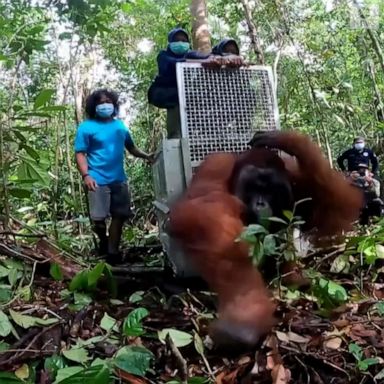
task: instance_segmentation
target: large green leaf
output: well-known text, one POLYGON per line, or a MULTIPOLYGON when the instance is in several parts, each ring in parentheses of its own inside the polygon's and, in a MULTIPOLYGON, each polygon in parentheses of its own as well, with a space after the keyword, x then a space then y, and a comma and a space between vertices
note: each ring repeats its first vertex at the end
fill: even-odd
POLYGON ((67 359, 78 363, 85 364, 89 359, 87 350, 84 348, 73 348, 71 349, 62 351, 62 353, 67 359))
POLYGON ((117 320, 112 317, 107 314, 109 313, 104 313, 104 315, 100 323, 100 328, 101 328, 108 332, 112 330, 116 332, 120 331, 119 330, 119 328, 117 324, 117 320))
POLYGON ((35 100, 34 105, 34 109, 37 109, 41 107, 50 102, 51 99, 55 92, 55 90, 53 89, 43 89, 38 95, 35 100))
POLYGON ((13 373, 7 372, 0 372, 0 383, 3 384, 18 384, 23 383, 23 381, 17 378, 13 373))
POLYGON ((50 274, 53 278, 54 280, 59 281, 63 280, 63 273, 61 269, 59 264, 55 263, 52 263, 50 267, 50 274))
POLYGON ((155 357, 149 350, 144 347, 138 346, 127 346, 119 350, 114 361, 115 366, 129 373, 139 376, 144 376, 148 370, 150 366, 151 360, 155 357))
POLYGON ((102 262, 100 263, 98 263, 92 270, 88 272, 88 288, 91 289, 95 289, 97 285, 98 282, 102 276, 105 269, 106 264, 102 262))
POLYGON ((54 324, 58 322, 58 319, 56 318, 41 319, 41 318, 31 316, 22 314, 11 309, 9 311, 12 318, 15 323, 21 327, 26 329, 30 328, 34 326, 42 325, 43 326, 54 324))
POLYGON ((40 159, 40 155, 39 154, 35 149, 30 146, 25 144, 21 144, 20 147, 25 150, 28 154, 32 158, 35 160, 39 160, 40 159))
POLYGON ((13 328, 11 323, 8 317, 4 312, 0 310, 0 336, 4 337, 8 336, 11 332, 13 328))
POLYGON ((7 277, 9 275, 10 271, 10 269, 5 267, 1 265, 0 266, 0 278, 7 277))
POLYGON ((137 303, 143 300, 144 293, 146 293, 143 291, 138 291, 131 294, 131 295, 128 300, 129 300, 130 303, 137 303))
MULTIPOLYGON (((11 300, 13 293, 12 289, 11 289, 10 285, 0 285, 0 303, 3 304, 8 302, 11 300)), ((1 319, 0 322, 1 323, 1 319)), ((0 335, 1 337, 1 333, 0 335)), ((0 326, 1 328, 1 325, 0 326)))
POLYGON ((129 314, 124 321, 123 326, 123 333, 127 336, 139 336, 143 334, 145 332, 142 325, 142 320, 149 315, 149 313, 147 309, 143 308, 136 308, 130 313, 129 314))
POLYGON ((52 378, 56 376, 57 372, 61 369, 65 367, 65 359, 61 356, 55 355, 53 355, 49 357, 44 361, 44 369, 49 373, 52 378))
POLYGON ((193 340, 193 336, 188 333, 181 331, 173 329, 163 329, 162 331, 158 331, 158 335, 159 339, 162 343, 166 343, 165 342, 167 335, 169 335, 176 347, 183 347, 188 345, 192 343, 193 340))
POLYGON ((13 187, 9 189, 9 191, 10 195, 14 196, 14 197, 22 199, 31 197, 32 191, 27 189, 21 188, 17 188, 13 187))
POLYGON ((69 290, 73 292, 74 291, 78 291, 87 290, 88 286, 88 280, 87 271, 81 271, 73 277, 71 281, 69 286, 69 290))
POLYGON ((19 156, 22 161, 18 168, 17 172, 19 180, 32 181, 42 186, 49 186, 49 179, 48 174, 46 170, 42 168, 42 164, 37 163, 36 161, 30 158, 23 156, 19 156))
POLYGON ((51 112, 63 112, 67 110, 67 107, 62 105, 48 105, 50 106, 46 106, 41 109, 42 111, 51 112))
POLYGON ((110 379, 111 374, 109 368, 105 365, 98 365, 83 369, 80 367, 70 367, 59 370, 54 384, 88 384, 86 383, 95 384, 108 384, 111 382, 110 379))

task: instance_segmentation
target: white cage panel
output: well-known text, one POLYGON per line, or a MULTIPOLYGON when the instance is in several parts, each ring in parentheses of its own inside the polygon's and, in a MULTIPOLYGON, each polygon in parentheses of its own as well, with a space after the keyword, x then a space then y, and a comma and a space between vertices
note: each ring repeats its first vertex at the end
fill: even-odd
POLYGON ((247 144, 256 130, 274 130, 279 128, 277 104, 274 92, 273 81, 270 68, 261 66, 251 66, 246 68, 213 70, 203 68, 200 63, 183 63, 177 65, 178 82, 182 131, 182 136, 188 139, 189 144, 191 165, 196 168, 208 153, 224 151, 239 152, 247 149, 247 144))

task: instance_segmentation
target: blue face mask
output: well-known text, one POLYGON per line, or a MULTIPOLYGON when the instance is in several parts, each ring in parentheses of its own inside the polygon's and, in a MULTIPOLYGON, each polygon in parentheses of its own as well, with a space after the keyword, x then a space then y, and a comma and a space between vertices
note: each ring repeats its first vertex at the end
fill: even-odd
POLYGON ((96 113, 99 117, 103 118, 107 118, 111 117, 115 110, 115 108, 113 104, 111 103, 103 103, 96 106, 96 113))
POLYGON ((173 42, 169 43, 169 47, 172 52, 177 55, 182 55, 186 53, 190 48, 190 43, 186 42, 178 41, 177 42, 173 42))

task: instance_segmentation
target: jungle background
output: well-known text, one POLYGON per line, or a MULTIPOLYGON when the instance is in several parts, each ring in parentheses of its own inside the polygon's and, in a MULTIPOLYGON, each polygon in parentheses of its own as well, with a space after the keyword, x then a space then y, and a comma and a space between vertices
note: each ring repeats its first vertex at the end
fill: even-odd
MULTIPOLYGON (((120 93, 122 103, 121 115, 129 126, 138 147, 152 152, 156 149, 165 130, 165 113, 147 104, 147 90, 157 71, 156 55, 166 44, 167 32, 179 25, 193 33, 197 22, 208 27, 213 45, 226 36, 237 38, 241 46, 241 53, 247 61, 271 66, 274 74, 282 129, 297 129, 312 136, 332 163, 339 153, 349 147, 355 135, 364 135, 382 163, 384 118, 384 5, 375 0, 211 0, 207 1, 173 0, 8 0, 0 0, 0 185, 1 229, 0 236, 0 355, 0 383, 76 383, 81 382, 104 383, 122 381, 136 383, 228 383, 274 382, 343 383, 384 382, 383 359, 379 357, 384 348, 382 330, 384 314, 382 272, 384 224, 379 222, 352 235, 345 247, 314 255, 312 268, 319 274, 323 267, 332 277, 313 276, 318 285, 311 295, 287 290, 279 296, 285 311, 295 305, 289 321, 271 336, 257 354, 228 359, 209 355, 205 341, 205 322, 212 317, 211 296, 205 292, 202 299, 190 292, 170 299, 159 289, 147 286, 149 277, 135 278, 115 296, 116 282, 109 267, 103 263, 93 264, 86 258, 93 246, 82 182, 74 162, 73 143, 77 125, 82 121, 85 97, 98 86, 112 88, 120 93), (45 272, 47 254, 56 261, 45 272), (201 8, 208 15, 199 20, 201 8)), ((126 162, 135 209, 134 225, 126 228, 124 235, 125 248, 149 252, 158 245, 156 224, 153 217, 151 169, 139 160, 128 157, 126 162)), ((159 259, 148 257, 145 265, 157 265, 159 259)))

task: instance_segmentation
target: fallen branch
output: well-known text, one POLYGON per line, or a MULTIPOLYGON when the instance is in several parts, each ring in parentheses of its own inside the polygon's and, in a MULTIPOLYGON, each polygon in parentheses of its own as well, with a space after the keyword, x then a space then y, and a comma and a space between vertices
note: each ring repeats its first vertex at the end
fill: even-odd
POLYGON ((0 243, 0 254, 7 256, 12 258, 25 259, 32 263, 44 263, 47 261, 41 258, 41 260, 37 260, 27 255, 14 250, 3 243, 0 243))
MULTIPOLYGON (((53 248, 57 251, 62 255, 72 260, 78 264, 84 267, 88 266, 86 263, 79 260, 72 255, 66 251, 62 249, 56 244, 47 238, 43 239, 40 240, 42 240, 53 248)), ((23 222, 12 216, 11 217, 12 221, 13 221, 18 224, 22 227, 27 229, 34 234, 37 234, 42 235, 33 228, 24 222, 23 222)))
MULTIPOLYGON (((12 346, 11 345, 11 350, 18 349, 21 351, 14 354, 7 359, 7 355, 0 357, 0 366, 1 368, 14 363, 19 363, 24 355, 28 352, 30 353, 32 350, 36 350, 38 348, 32 348, 33 346, 40 337, 53 328, 57 326, 57 323, 55 324, 41 330, 41 332, 39 328, 34 328, 22 338, 12 346), (22 343, 26 341, 31 338, 32 339, 27 346, 23 349, 17 348, 22 345, 22 343)), ((39 349, 39 355, 43 355, 48 353, 43 351, 43 349, 39 349)), ((53 353, 49 352, 49 356, 53 353)))
POLYGON ((37 234, 39 233, 33 234, 27 234, 19 233, 11 231, 0 231, 0 235, 11 236, 17 237, 34 238, 44 238, 48 236, 44 234, 37 234))
POLYGON ((188 368, 186 360, 183 357, 178 348, 177 348, 169 334, 168 333, 165 340, 171 351, 176 360, 176 364, 178 367, 180 373, 180 377, 182 384, 187 384, 188 382, 188 368))
POLYGON ((114 272, 118 272, 130 274, 138 274, 155 273, 159 273, 163 272, 164 269, 161 267, 153 267, 147 266, 140 264, 136 265, 124 266, 117 266, 111 267, 112 271, 114 272))

